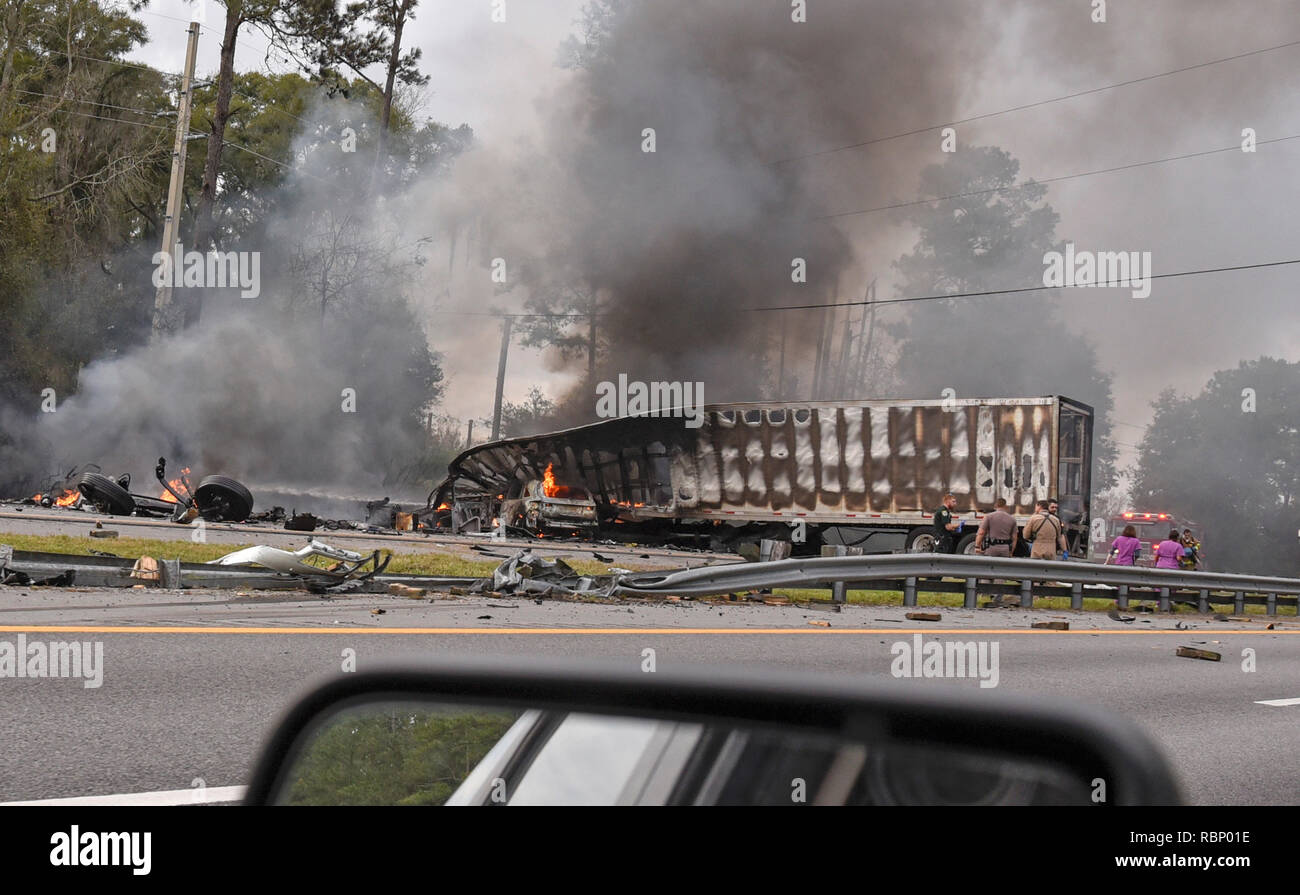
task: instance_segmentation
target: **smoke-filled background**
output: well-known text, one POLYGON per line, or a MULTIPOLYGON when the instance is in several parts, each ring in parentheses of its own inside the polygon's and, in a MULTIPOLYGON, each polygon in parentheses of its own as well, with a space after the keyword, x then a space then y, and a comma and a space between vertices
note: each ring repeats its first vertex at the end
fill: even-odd
MULTIPOLYGON (((406 32, 431 83, 405 96, 413 163, 376 186, 370 170, 333 150, 339 131, 365 113, 304 86, 282 145, 294 168, 253 202, 256 225, 232 227, 229 248, 262 251, 263 300, 209 299, 201 327, 150 350, 124 337, 107 358, 86 350, 86 365, 53 414, 37 414, 39 375, 7 391, 5 479, 26 479, 86 460, 142 473, 161 452, 250 482, 358 490, 430 482, 429 416, 436 413, 462 440, 470 418, 481 441, 492 405, 501 313, 519 314, 505 384, 513 431, 590 420, 599 379, 703 380, 708 401, 865 397, 1066 393, 1099 409, 1099 483, 1133 460, 1160 392, 1196 395, 1215 372, 1264 355, 1289 358, 1300 318, 1291 308, 1294 266, 1159 280, 1146 300, 1114 288, 841 309, 757 310, 841 302, 897 298, 1022 287, 1042 282, 1042 253, 1072 240, 1081 250, 1151 252, 1157 274, 1292 258, 1297 160, 1300 125, 1294 109, 1300 46, 1254 52, 1300 38, 1300 12, 1284 0, 1255 0, 1243 7, 1198 0, 1109 3, 1102 23, 1092 3, 808 0, 804 22, 785 0, 668 2, 508 3, 499 22, 490 3, 426 3, 406 32), (1244 127, 1257 133, 1259 151, 1196 154, 1239 146, 1244 127), (1240 54, 1242 58, 1153 78, 1148 76, 1240 54), (955 128, 955 152, 944 152, 943 125, 955 128), (343 412, 344 389, 355 389, 355 413, 343 412), (803 282, 791 279, 795 258, 807 266, 803 282), (467 123, 469 133, 420 122, 467 123)), ((174 22, 154 18, 133 58, 171 71, 180 68, 174 22)), ((236 61, 278 75, 293 68, 253 37, 236 61)), ((146 278, 150 246, 122 261, 146 278)), ((199 67, 215 65, 215 38, 205 36, 199 67)), ((183 4, 149 7, 183 17, 183 4)))

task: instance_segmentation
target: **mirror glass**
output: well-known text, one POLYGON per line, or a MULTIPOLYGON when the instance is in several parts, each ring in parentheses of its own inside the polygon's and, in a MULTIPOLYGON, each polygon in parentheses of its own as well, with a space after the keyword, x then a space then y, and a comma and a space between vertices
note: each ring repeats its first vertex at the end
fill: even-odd
POLYGON ((489 708, 411 700, 354 705, 321 718, 303 738, 280 780, 275 803, 294 805, 630 805, 700 804, 745 805, 815 804, 898 805, 1091 804, 1093 783, 1051 759, 941 745, 810 733, 802 729, 675 720, 554 710, 489 708))

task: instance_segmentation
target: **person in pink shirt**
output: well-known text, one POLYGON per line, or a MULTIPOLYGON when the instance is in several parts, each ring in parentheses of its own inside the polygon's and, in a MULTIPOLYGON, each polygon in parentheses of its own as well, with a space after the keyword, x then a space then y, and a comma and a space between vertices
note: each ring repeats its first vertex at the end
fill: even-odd
POLYGON ((1129 525, 1123 529, 1121 534, 1114 539, 1106 563, 1118 565, 1135 566, 1141 549, 1141 542, 1137 535, 1135 526, 1129 525))
POLYGON ((1179 560, 1182 556, 1184 548, 1179 537, 1179 533, 1175 530, 1170 532, 1169 536, 1166 540, 1162 541, 1154 548, 1155 568, 1176 569, 1180 567, 1179 560))

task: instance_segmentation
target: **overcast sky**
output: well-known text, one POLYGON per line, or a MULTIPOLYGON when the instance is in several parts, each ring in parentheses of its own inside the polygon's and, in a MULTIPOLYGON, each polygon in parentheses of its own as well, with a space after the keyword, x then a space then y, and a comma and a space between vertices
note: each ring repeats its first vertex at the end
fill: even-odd
MULTIPOLYGON (((1295 46, 957 126, 961 144, 997 144, 1022 161, 1022 175, 1044 179, 1238 145, 1247 126, 1263 141, 1300 133, 1300 46, 1295 46)), ((1087 250, 1150 251, 1156 273, 1300 258, 1296 245, 1300 139, 1260 146, 1254 155, 1235 151, 1052 183, 1047 198, 1061 216, 1057 235, 1087 250)), ((955 88, 952 121, 1299 40, 1300 16, 1289 3, 1252 0, 1190 18, 1214 6, 1168 0, 1109 4, 1107 24, 1089 24, 1087 1, 1043 0, 1070 21, 1045 29, 1042 15, 1008 16, 977 67, 955 88)), ((1102 365, 1115 375, 1116 420, 1145 425, 1151 400, 1165 386, 1196 392, 1213 371, 1266 353, 1295 360, 1300 318, 1293 306, 1298 267, 1161 280, 1146 299, 1131 298, 1126 290, 1076 290, 1066 293, 1071 325, 1096 343, 1102 365)), ((405 37, 423 50, 422 70, 432 78, 421 114, 452 125, 468 123, 485 144, 502 146, 528 135, 538 124, 535 114, 566 82, 555 62, 557 45, 573 28, 581 0, 509 0, 506 23, 491 22, 491 0, 424 0, 405 37)), ((487 416, 491 406, 497 332, 494 321, 459 323, 452 345, 440 338, 445 328, 435 313, 427 319, 434 347, 447 352, 452 381, 445 408, 456 416, 487 416)), ((872 183, 873 165, 900 154, 932 157, 939 137, 929 133, 809 160, 843 185, 844 210, 868 207, 882 197, 914 199, 916 183, 872 183)), ((881 295, 892 294, 890 262, 909 249, 913 236, 889 213, 842 218, 838 224, 854 243, 861 269, 881 278, 881 295)), ((163 0, 142 13, 152 39, 134 58, 173 72, 182 68, 188 3, 163 0)), ((564 382, 537 353, 515 348, 510 364, 506 398, 519 400, 533 383, 559 394, 564 382)), ((944 122, 910 120, 907 108, 896 108, 869 134, 847 122, 842 142, 849 143, 944 122)), ((200 74, 215 71, 223 8, 209 1, 198 63, 200 74)), ((266 38, 248 30, 239 39, 238 69, 268 68, 266 38)), ((1116 438, 1136 443, 1141 429, 1120 427, 1116 438)), ((1026 361, 1050 363, 1050 345, 1026 361)), ((905 72, 881 72, 881 77, 907 77, 905 72)))

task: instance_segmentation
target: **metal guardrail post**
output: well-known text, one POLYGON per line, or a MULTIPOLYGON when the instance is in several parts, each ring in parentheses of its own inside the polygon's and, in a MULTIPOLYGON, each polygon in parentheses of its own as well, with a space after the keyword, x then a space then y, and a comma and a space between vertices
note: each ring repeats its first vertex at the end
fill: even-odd
POLYGON ((1119 585, 1118 592, 1116 599, 1118 609, 1126 611, 1129 607, 1129 585, 1119 585))
POLYGON ((907 607, 915 607, 917 604, 917 577, 908 577, 904 579, 903 601, 903 605, 907 607))
POLYGON ((180 559, 164 559, 159 561, 160 569, 160 583, 163 588, 170 589, 182 589, 183 583, 180 559))
POLYGON ((1023 578, 1021 581, 1020 596, 1020 608, 1032 608, 1032 602, 1033 596, 1032 592, 1033 582, 1033 578, 1023 578))
POLYGON ((1071 586, 1071 610, 1082 610, 1083 606, 1083 586, 1082 582, 1074 582, 1071 586))
POLYGON ((1244 591, 1236 591, 1234 595, 1234 614, 1239 615, 1244 613, 1244 591))
POLYGON ((1276 616, 1277 612, 1277 594, 1274 592, 1270 592, 1267 596, 1267 607, 1266 611, 1268 616, 1276 616))
POLYGON ((977 605, 977 587, 978 579, 973 576, 965 578, 965 589, 963 607, 966 609, 974 609, 977 605))
POLYGON ((1198 611, 1204 614, 1210 612, 1209 599, 1209 589, 1203 588, 1199 591, 1198 611))
POLYGON ((1158 610, 1162 612, 1171 612, 1170 589, 1168 586, 1162 586, 1159 590, 1158 610))
MULTIPOLYGON (((849 555, 861 555, 861 548, 850 548, 843 545, 823 546, 822 551, 822 556, 831 555, 839 557, 849 555)), ((833 604, 845 604, 847 600, 847 584, 845 580, 841 579, 833 582, 831 590, 833 604)))

